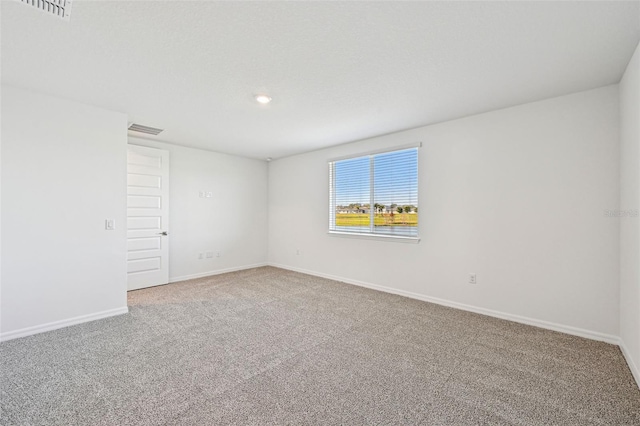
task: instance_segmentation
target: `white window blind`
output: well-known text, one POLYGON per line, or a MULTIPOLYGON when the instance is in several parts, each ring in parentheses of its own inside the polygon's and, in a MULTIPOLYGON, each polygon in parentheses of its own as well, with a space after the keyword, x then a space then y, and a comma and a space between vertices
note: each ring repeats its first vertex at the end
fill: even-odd
POLYGON ((329 162, 330 200, 329 231, 336 233, 391 236, 395 237, 418 238, 418 147, 390 151, 331 161, 329 162))

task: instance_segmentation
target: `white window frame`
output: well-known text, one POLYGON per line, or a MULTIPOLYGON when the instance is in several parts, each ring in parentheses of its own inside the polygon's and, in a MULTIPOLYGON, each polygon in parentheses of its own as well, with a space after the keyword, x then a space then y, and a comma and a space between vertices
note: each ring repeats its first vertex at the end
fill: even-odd
MULTIPOLYGON (((340 161, 365 157, 373 158, 377 155, 398 151, 408 150, 414 148, 418 149, 422 147, 422 142, 412 144, 394 147, 346 156, 328 159, 329 183, 329 235, 340 237, 350 237, 361 238, 384 241, 391 241, 417 243, 420 241, 420 221, 418 215, 417 236, 407 236, 383 234, 374 232, 374 223, 375 213, 372 207, 372 202, 374 198, 374 176, 373 161, 370 161, 370 195, 369 200, 370 232, 352 232, 335 229, 335 203, 333 199, 335 192, 335 176, 334 163, 340 161)), ((420 184, 419 150, 417 159, 418 165, 418 193, 420 184)), ((420 197, 415 207, 418 207, 420 197)))

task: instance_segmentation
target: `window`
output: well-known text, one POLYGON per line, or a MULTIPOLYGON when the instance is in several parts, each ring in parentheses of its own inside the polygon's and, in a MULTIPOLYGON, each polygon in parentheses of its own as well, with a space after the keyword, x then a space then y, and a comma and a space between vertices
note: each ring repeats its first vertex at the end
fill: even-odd
POLYGON ((336 160, 329 162, 330 207, 329 232, 334 233, 387 236, 414 239, 418 239, 418 145, 413 147, 336 160))

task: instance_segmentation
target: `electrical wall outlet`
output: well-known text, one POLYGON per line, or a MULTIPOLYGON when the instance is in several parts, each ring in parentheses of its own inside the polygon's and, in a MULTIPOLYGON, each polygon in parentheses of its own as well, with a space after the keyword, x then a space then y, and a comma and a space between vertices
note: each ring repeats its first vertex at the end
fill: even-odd
POLYGON ((207 252, 206 254, 206 258, 213 258, 213 252, 207 252))
POLYGON ((469 276, 469 284, 477 284, 477 278, 475 273, 470 273, 469 276))
POLYGON ((200 260, 204 259, 204 252, 203 254, 202 252, 198 254, 198 259, 200 260))

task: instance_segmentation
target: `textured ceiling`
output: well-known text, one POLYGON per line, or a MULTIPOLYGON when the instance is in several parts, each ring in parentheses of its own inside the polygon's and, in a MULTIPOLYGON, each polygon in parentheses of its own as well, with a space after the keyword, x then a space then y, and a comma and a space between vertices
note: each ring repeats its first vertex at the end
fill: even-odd
POLYGON ((70 22, 52 18, 12 0, 2 2, 2 83, 42 91, 129 114, 130 121, 167 130, 154 139, 255 158, 279 157, 618 82, 640 38, 640 2, 257 2, 207 2, 75 1, 70 22), (268 93, 274 101, 265 107, 257 104, 251 96, 259 92, 268 93))

